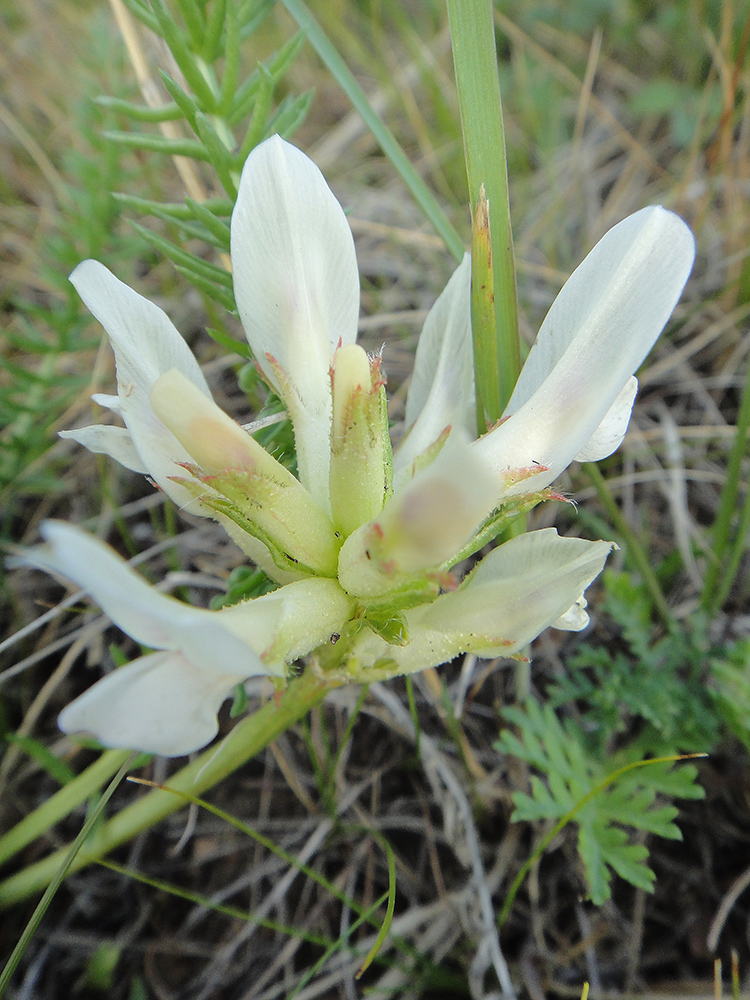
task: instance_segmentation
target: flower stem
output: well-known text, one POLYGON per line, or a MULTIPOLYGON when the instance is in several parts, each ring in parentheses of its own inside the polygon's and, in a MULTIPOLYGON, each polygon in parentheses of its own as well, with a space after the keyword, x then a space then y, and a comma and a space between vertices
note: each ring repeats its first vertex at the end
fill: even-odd
POLYGON ((128 771, 136 754, 128 752, 125 760, 114 778, 87 819, 75 841, 70 845, 53 855, 58 862, 47 881, 47 889, 23 931, 18 942, 0 975, 0 998, 4 995, 12 977, 25 951, 60 885, 70 870, 76 857, 104 810, 110 798, 128 771))
MULTIPOLYGON (((238 724, 222 743, 205 751, 166 782, 169 787, 194 795, 212 787, 254 756, 303 716, 324 697, 328 686, 309 667, 303 675, 291 682, 277 701, 272 701, 238 724)), ((74 872, 103 857, 110 851, 184 806, 184 800, 168 791, 154 790, 123 809, 102 825, 76 855, 69 870, 74 872)), ((49 884, 69 850, 68 845, 0 883, 0 907, 6 907, 42 889, 49 884)))
POLYGON ((477 399, 481 434, 500 417, 511 395, 521 369, 514 255, 510 215, 506 151, 496 52, 492 0, 448 0, 448 7, 456 82, 460 109, 474 235, 472 255, 472 318, 477 399))
POLYGON ((40 806, 0 837, 0 865, 12 857, 30 843, 46 832, 58 821, 68 815, 78 806, 99 790, 106 780, 116 773, 121 766, 131 757, 131 750, 109 750, 102 754, 96 762, 61 788, 40 806))

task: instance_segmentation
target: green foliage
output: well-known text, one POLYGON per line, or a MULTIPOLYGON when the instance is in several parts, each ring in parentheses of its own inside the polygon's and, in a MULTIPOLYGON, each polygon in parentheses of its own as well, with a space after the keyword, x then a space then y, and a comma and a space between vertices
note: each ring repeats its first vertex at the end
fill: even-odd
POLYGON ((105 79, 113 68, 110 33, 100 21, 92 20, 85 46, 86 59, 70 82, 70 103, 65 109, 72 117, 76 142, 60 154, 55 190, 57 209, 38 249, 34 291, 7 292, 3 305, 9 320, 0 335, 3 364, 0 385, 0 534, 10 535, 15 517, 22 512, 23 497, 59 494, 61 481, 45 457, 54 440, 55 423, 90 380, 87 363, 78 366, 85 374, 70 376, 77 369, 70 356, 97 347, 98 334, 92 338, 90 320, 68 279, 68 274, 83 258, 101 256, 104 248, 128 258, 133 239, 123 240, 116 228, 118 209, 108 190, 128 181, 122 151, 101 140, 101 129, 112 123, 111 115, 78 95, 90 83, 88 78, 105 79))
POLYGON ((164 40, 179 70, 179 77, 160 70, 161 81, 170 99, 155 106, 109 97, 100 97, 98 102, 131 122, 131 130, 109 130, 105 136, 115 146, 210 164, 223 194, 213 198, 195 197, 200 193, 194 184, 183 204, 165 203, 121 193, 116 196, 121 205, 170 223, 169 239, 133 222, 140 236, 175 265, 197 289, 228 311, 235 311, 231 277, 225 265, 211 262, 187 246, 197 240, 211 248, 215 255, 227 255, 230 241, 229 220, 236 197, 242 167, 249 152, 274 131, 288 138, 305 118, 312 94, 287 95, 275 103, 275 94, 304 40, 301 34, 294 36, 267 60, 249 71, 243 66, 242 47, 273 7, 273 0, 247 0, 243 2, 175 0, 179 21, 163 0, 152 0, 150 8, 139 0, 126 0, 130 13, 164 40))
POLYGON ((562 724, 550 704, 542 706, 530 699, 523 707, 511 707, 504 712, 505 719, 515 725, 517 732, 502 731, 496 749, 525 760, 537 773, 530 776, 531 794, 515 791, 513 821, 557 821, 560 827, 573 820, 578 827, 578 848, 587 879, 589 896, 598 906, 610 897, 611 870, 638 888, 651 892, 655 876, 646 863, 648 851, 644 844, 630 841, 627 829, 639 830, 670 839, 681 839, 681 833, 674 823, 677 808, 657 803, 657 795, 687 798, 701 798, 704 792, 695 782, 697 772, 694 766, 657 762, 640 767, 630 753, 620 754, 607 761, 594 751, 581 725, 568 719, 562 724))
POLYGON ((74 779, 75 774, 67 764, 52 753, 45 745, 30 737, 19 735, 15 733, 10 733, 5 736, 9 743, 16 745, 22 750, 55 780, 61 785, 67 784, 74 779))
POLYGON ((629 103, 629 111, 640 118, 649 115, 665 118, 668 122, 670 138, 678 146, 685 148, 696 138, 695 132, 702 120, 707 118, 711 129, 715 128, 722 111, 722 94, 717 85, 711 88, 699 87, 687 82, 680 82, 671 78, 657 78, 647 83, 633 95, 629 103))
POLYGON ((717 711, 731 732, 750 750, 750 640, 742 639, 710 660, 710 671, 713 684, 710 694, 717 711))
POLYGON ((115 972, 121 956, 123 948, 122 944, 109 941, 102 941, 87 961, 84 976, 84 981, 87 988, 93 991, 108 993, 112 990, 115 984, 115 972))
POLYGON ((255 598, 275 590, 277 585, 260 570, 244 565, 233 569, 227 580, 227 591, 214 597, 211 601, 210 607, 214 610, 224 607, 230 607, 243 601, 255 598))
POLYGON ((544 707, 534 701, 506 710, 503 717, 515 726, 515 733, 504 729, 496 748, 524 760, 532 769, 530 793, 514 793, 514 821, 556 821, 559 828, 574 820, 578 827, 578 847, 592 899, 597 905, 609 897, 611 870, 641 889, 651 890, 654 876, 647 864, 647 847, 630 841, 627 828, 676 839, 675 807, 658 803, 657 796, 695 798, 703 796, 694 766, 649 762, 655 758, 712 752, 728 730, 750 748, 750 641, 742 640, 721 646, 710 641, 705 620, 699 613, 682 622, 673 620, 666 626, 654 624, 654 608, 648 589, 623 572, 604 573, 605 594, 600 631, 609 618, 611 635, 605 645, 581 644, 562 675, 547 689, 544 707))
POLYGON ((628 574, 605 571, 603 611, 619 627, 605 647, 584 643, 568 662, 569 672, 558 678, 547 694, 553 708, 576 702, 591 741, 602 754, 618 734, 636 733, 634 748, 643 756, 711 751, 719 739, 720 725, 712 697, 705 684, 709 644, 702 617, 695 615, 688 621, 670 623, 666 630, 652 623, 652 604, 644 586, 635 582, 628 574))

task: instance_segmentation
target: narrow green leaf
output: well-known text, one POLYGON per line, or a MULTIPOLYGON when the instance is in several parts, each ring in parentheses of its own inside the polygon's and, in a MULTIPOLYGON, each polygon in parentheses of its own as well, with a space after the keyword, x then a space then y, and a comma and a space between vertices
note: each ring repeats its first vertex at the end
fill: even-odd
POLYGON ((191 213, 185 205, 176 206, 172 204, 165 205, 126 195, 122 197, 116 193, 115 197, 125 206, 136 210, 141 214, 161 219, 173 225, 177 225, 182 233, 201 240, 222 250, 224 249, 223 243, 218 244, 213 234, 206 231, 205 227, 193 223, 191 213))
POLYGON ((269 134, 276 132, 283 137, 288 138, 297 130, 306 117, 312 102, 315 91, 311 90, 294 97, 290 95, 285 99, 267 124, 267 130, 269 134))
POLYGON ((257 68, 244 81, 233 96, 231 107, 226 115, 226 121, 230 127, 236 126, 250 114, 254 105, 260 85, 260 72, 257 68))
POLYGON ((20 747, 27 755, 37 763, 59 784, 64 786, 75 778, 75 774, 70 767, 57 757, 45 746, 33 738, 12 733, 7 735, 6 739, 13 744, 20 747))
POLYGON ((152 7, 159 25, 160 33, 165 40, 176 62, 204 111, 212 112, 216 111, 216 98, 200 69, 194 56, 190 51, 180 30, 174 21, 163 0, 151 0, 152 7))
POLYGON ((205 278, 191 269, 175 264, 175 268, 179 273, 184 274, 193 285, 198 289, 203 292, 229 312, 236 314, 237 310, 232 292, 226 290, 220 286, 205 278))
POLYGON ((230 226, 216 217, 216 214, 206 207, 206 203, 200 203, 186 196, 185 204, 195 219, 201 223, 214 237, 218 244, 228 251, 230 247, 230 226))
MULTIPOLYGON (((472 283, 472 323, 477 325, 494 319, 494 328, 480 331, 475 343, 475 371, 478 375, 486 367, 499 386, 497 401, 485 400, 485 417, 491 424, 499 419, 510 398, 521 368, 514 255, 510 215, 506 152, 495 40, 493 0, 447 0, 456 82, 462 127, 470 201, 473 215, 479 202, 480 190, 484 188, 488 208, 494 295, 494 316, 487 316, 478 280, 472 283)), ((483 389, 477 382, 478 397, 483 389)), ((487 428, 479 426, 480 434, 487 428)), ((472 260, 472 279, 475 274, 472 260)))
POLYGON ((159 74, 164 85, 168 92, 180 109, 191 128, 195 131, 195 118, 201 109, 193 98, 185 92, 182 88, 173 78, 170 74, 160 68, 159 74))
MULTIPOLYGON (((227 0, 215 0, 209 7, 204 41, 201 49, 204 60, 210 65, 214 64, 222 55, 222 36, 225 22, 227 6, 227 0)), ((230 2, 230 7, 235 7, 230 2)))
POLYGON ((199 112, 195 117, 195 128, 208 154, 208 158, 212 165, 224 189, 232 200, 236 200, 237 194, 237 184, 231 172, 233 160, 231 152, 218 136, 207 116, 199 112))
POLYGON ((284 5, 303 31, 312 46, 359 113, 413 196, 452 254, 459 261, 463 258, 464 250, 463 241, 432 193, 415 169, 391 132, 373 108, 361 87, 303 0, 282 0, 284 5))
POLYGON ((262 64, 259 68, 259 83, 255 98, 252 116, 240 148, 235 158, 235 166, 239 170, 252 149, 265 138, 267 125, 275 83, 273 76, 262 64))
MULTIPOLYGON (((225 49, 225 54, 219 101, 218 113, 224 118, 231 109, 239 75, 239 62, 240 40, 235 3, 231 2, 226 7, 226 13, 225 22, 226 26, 225 49)), ((226 3, 226 0, 222 0, 214 6, 220 6, 226 3)))
POLYGON ((71 868, 75 859, 104 810, 111 796, 131 766, 136 754, 130 754, 120 770, 102 795, 96 807, 91 813, 74 842, 65 852, 43 896, 25 927, 23 933, 0 975, 0 997, 4 994, 17 967, 25 951, 59 887, 71 868))
POLYGON ((493 250, 491 238, 489 208, 483 183, 480 188, 474 213, 471 256, 472 260, 472 331, 475 366, 475 379, 478 434, 483 435, 498 420, 502 412, 496 322, 493 250))
POLYGON ((275 0, 247 0, 241 5, 238 20, 240 27, 240 35, 243 42, 259 27, 273 9, 275 0))
POLYGON ((157 19, 149 8, 138 0, 124 0, 125 5, 130 12, 143 24, 156 34, 162 37, 157 19))
POLYGON ((133 220, 129 220, 132 227, 153 246, 175 263, 185 268, 188 272, 197 274, 228 289, 232 289, 232 276, 223 268, 202 259, 175 245, 165 238, 142 226, 133 220))
POLYGON ((173 139, 158 135, 141 133, 131 133, 111 131, 105 131, 103 134, 106 139, 123 147, 147 150, 170 156, 184 156, 203 161, 209 161, 209 155, 200 142, 188 139, 173 139))
POLYGON ((117 97, 106 95, 102 95, 95 98, 95 102, 99 105, 115 112, 125 115, 135 121, 154 123, 177 120, 183 116, 177 104, 173 102, 157 107, 151 107, 144 105, 137 105, 117 97))
MULTIPOLYGON (((170 221, 188 221, 196 216, 187 203, 162 203, 120 192, 114 192, 113 197, 124 206, 146 215, 152 215, 170 221)), ((201 203, 201 208, 213 216, 219 216, 230 217, 234 205, 227 199, 208 199, 201 203)))
POLYGON ((206 20, 204 12, 200 5, 194 0, 176 0, 189 34, 193 48, 197 51, 201 51, 205 37, 206 31, 206 20))
POLYGON ((103 867, 118 873, 127 878, 178 898, 186 900, 214 912, 276 932, 291 936, 318 946, 327 947, 332 942, 328 939, 301 929, 297 929, 263 917, 258 917, 241 908, 219 903, 210 898, 157 878, 146 875, 132 868, 107 860, 97 862, 103 867))
POLYGON ((211 338, 229 353, 237 353, 242 357, 248 359, 252 356, 248 345, 246 341, 242 341, 223 331, 212 328, 207 328, 206 331, 211 338))

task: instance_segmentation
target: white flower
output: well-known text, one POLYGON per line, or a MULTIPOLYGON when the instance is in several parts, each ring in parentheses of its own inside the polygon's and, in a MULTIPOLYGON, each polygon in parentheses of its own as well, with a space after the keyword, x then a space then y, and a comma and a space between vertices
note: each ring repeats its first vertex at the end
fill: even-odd
POLYGON ((675 306, 692 265, 695 241, 681 219, 658 206, 642 210, 608 232, 566 283, 544 321, 501 423, 473 441, 475 413, 470 308, 470 260, 466 256, 429 313, 418 349, 406 407, 407 434, 392 457, 380 360, 356 346, 359 285, 352 237, 343 212, 314 163, 275 136, 254 149, 245 163, 230 230, 235 299, 256 362, 285 405, 294 428, 299 474, 297 479, 215 405, 195 359, 166 316, 92 260, 78 266, 71 280, 109 333, 116 354, 118 396, 95 397, 121 415, 126 427, 88 427, 63 433, 152 477, 177 503, 218 520, 281 587, 272 594, 221 612, 198 611, 154 594, 105 547, 59 525, 47 529, 48 545, 35 560, 85 586, 119 625, 140 641, 161 650, 107 676, 62 713, 63 727, 91 729, 102 741, 179 753, 206 743, 216 731, 216 710, 234 684, 258 672, 284 676, 288 663, 338 634, 335 675, 362 678, 422 670, 470 650, 486 656, 513 655, 548 626, 576 630, 586 625, 584 590, 601 570, 612 544, 559 537, 552 528, 517 537, 492 551, 462 582, 454 575, 457 564, 493 540, 512 519, 550 496, 549 484, 575 459, 601 459, 617 448, 626 430, 636 389, 635 374, 675 306))
POLYGON ((394 551, 409 522, 429 521, 436 543, 431 550, 438 556, 438 539, 463 535, 462 549, 493 511, 527 499, 530 506, 544 498, 542 491, 574 460, 596 460, 608 456, 619 446, 628 424, 637 386, 634 373, 654 344, 680 296, 694 261, 695 245, 691 231, 676 215, 658 206, 640 210, 608 232, 566 282, 543 323, 500 424, 471 444, 453 428, 465 428, 473 415, 474 400, 467 378, 471 354, 469 262, 463 260, 427 320, 429 353, 419 345, 407 407, 408 434, 394 459, 396 492, 379 517, 346 540, 338 563, 345 568, 345 586, 357 587, 353 576, 360 575, 369 595, 385 591, 411 559, 404 547, 401 562, 394 551), (457 440, 450 456, 443 450, 431 465, 423 459, 448 434, 457 440), (374 549, 383 553, 379 566, 372 558, 374 549), (403 501, 404 489, 415 501, 406 506, 403 501), (440 483, 452 480, 450 495, 440 483), (442 322, 432 322, 436 312, 442 322), (454 357, 453 367, 444 361, 454 357))
POLYGON ((503 479, 509 470, 537 465, 547 468, 528 483, 508 486, 505 496, 529 487, 540 489, 552 482, 575 459, 593 461, 609 456, 619 446, 627 428, 637 387, 634 373, 650 351, 678 301, 695 259, 695 244, 691 231, 679 217, 657 205, 637 212, 607 232, 564 285, 544 321, 504 414, 508 419, 476 443, 478 455, 503 479))
POLYGON ((255 675, 285 677, 288 664, 328 639, 352 611, 354 603, 333 580, 315 578, 286 585, 271 594, 218 611, 196 609, 156 591, 143 580, 110 547, 81 530, 60 522, 46 521, 41 530, 47 544, 27 551, 24 560, 66 577, 93 595, 104 612, 136 641, 156 650, 110 673, 70 704, 60 715, 59 726, 66 732, 90 731, 103 744, 179 756, 202 747, 216 735, 218 709, 237 684, 255 675))

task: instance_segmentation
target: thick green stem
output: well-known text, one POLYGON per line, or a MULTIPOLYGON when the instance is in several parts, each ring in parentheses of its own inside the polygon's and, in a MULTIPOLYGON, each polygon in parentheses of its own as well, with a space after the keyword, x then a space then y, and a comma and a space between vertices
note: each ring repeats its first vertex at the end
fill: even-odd
POLYGON ((101 755, 97 761, 54 794, 35 810, 18 823, 0 838, 0 865, 6 861, 47 831, 58 822, 99 790, 106 781, 111 778, 131 755, 131 750, 109 750, 101 755))
MULTIPOLYGON (((270 702, 240 723, 218 747, 211 747, 167 781, 168 786, 195 796, 216 784, 254 756, 321 701, 328 687, 309 667, 302 676, 290 684, 277 701, 270 702)), ((74 872, 103 857, 110 851, 184 806, 184 799, 167 791, 155 789, 122 810, 101 826, 77 854, 69 870, 74 872)), ((67 845, 42 860, 0 883, 0 907, 6 907, 43 889, 54 877, 69 849, 67 845)))
POLYGON ((511 395, 521 369, 514 256, 511 227, 505 140, 497 63, 492 0, 448 0, 448 8, 474 233, 472 261, 472 316, 476 388, 481 434, 500 417, 511 395))

